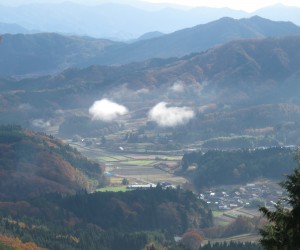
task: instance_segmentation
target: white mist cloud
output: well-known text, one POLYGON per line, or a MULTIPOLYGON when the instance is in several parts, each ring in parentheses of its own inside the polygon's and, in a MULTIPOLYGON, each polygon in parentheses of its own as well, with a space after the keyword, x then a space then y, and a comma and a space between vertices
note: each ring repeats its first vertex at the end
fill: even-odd
POLYGON ((137 89, 136 94, 140 95, 141 94, 148 94, 150 92, 149 89, 143 88, 138 90, 137 89))
POLYGON ((176 82, 172 85, 171 90, 175 92, 183 92, 184 90, 184 86, 183 82, 179 81, 177 82, 176 82))
POLYGON ((206 104, 199 107, 198 110, 199 113, 203 113, 207 111, 208 110, 213 110, 217 108, 217 104, 213 103, 208 103, 210 104, 206 104))
POLYGON ((50 121, 45 121, 42 119, 36 119, 31 122, 32 124, 32 126, 39 128, 47 128, 51 126, 51 125, 50 121))
POLYGON ((120 116, 127 114, 128 112, 127 108, 124 106, 111 101, 107 99, 103 99, 101 100, 95 101, 93 105, 89 108, 89 113, 92 117, 92 119, 97 120, 111 121, 116 119, 120 116))
POLYGON ((18 107, 20 110, 25 111, 30 111, 34 109, 33 106, 27 103, 23 103, 22 105, 21 103, 18 107))
POLYGON ((163 102, 160 102, 150 110, 148 116, 151 120, 156 122, 159 126, 166 127, 174 127, 178 125, 181 125, 186 123, 193 118, 194 118, 195 114, 193 110, 187 107, 167 107, 167 103, 163 102))

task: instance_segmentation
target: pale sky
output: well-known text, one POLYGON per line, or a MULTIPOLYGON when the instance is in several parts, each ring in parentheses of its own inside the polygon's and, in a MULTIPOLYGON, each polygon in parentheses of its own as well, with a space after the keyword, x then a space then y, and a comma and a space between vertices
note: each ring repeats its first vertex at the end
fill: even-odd
POLYGON ((252 12, 258 9, 268 6, 278 4, 282 4, 287 6, 291 6, 300 7, 300 0, 0 0, 0 5, 7 5, 14 6, 27 4, 32 3, 57 3, 69 1, 69 2, 73 2, 81 4, 100 4, 106 2, 124 3, 131 2, 132 5, 137 2, 162 3, 167 3, 172 4, 183 5, 193 7, 201 7, 205 6, 210 7, 216 7, 220 8, 225 7, 238 10, 243 10, 248 12, 252 12))
POLYGON ((228 7, 234 9, 242 10, 250 12, 264 7, 281 3, 281 4, 289 6, 293 6, 300 7, 300 1, 298 0, 142 0, 146 2, 159 3, 171 3, 175 4, 186 5, 195 7, 198 6, 219 7, 228 7))

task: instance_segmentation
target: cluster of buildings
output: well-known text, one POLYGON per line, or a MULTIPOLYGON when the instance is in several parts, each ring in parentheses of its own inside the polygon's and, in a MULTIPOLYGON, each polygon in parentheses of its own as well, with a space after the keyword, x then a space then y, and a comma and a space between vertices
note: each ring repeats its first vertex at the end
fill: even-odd
POLYGON ((238 207, 251 208, 256 208, 259 206, 267 206, 271 207, 275 205, 278 200, 284 196, 283 190, 278 184, 270 182, 263 182, 259 183, 252 183, 241 186, 224 186, 211 189, 199 194, 199 198, 205 201, 212 209, 217 210, 228 210, 233 209, 238 207))
MULTIPOLYGON (((127 190, 143 189, 156 188, 157 186, 157 184, 149 183, 145 184, 140 184, 136 183, 127 185, 127 190)), ((166 182, 163 182, 158 184, 164 189, 170 188, 173 189, 178 188, 170 183, 166 182)))

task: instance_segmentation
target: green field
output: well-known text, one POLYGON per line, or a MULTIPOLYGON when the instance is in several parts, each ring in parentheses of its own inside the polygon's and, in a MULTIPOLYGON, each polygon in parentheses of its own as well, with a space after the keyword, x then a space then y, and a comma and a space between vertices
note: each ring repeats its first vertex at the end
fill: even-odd
POLYGON ((143 166, 151 165, 151 164, 155 163, 155 161, 149 160, 129 160, 127 161, 120 161, 119 163, 123 165, 128 165, 143 166))
POLYGON ((223 213, 223 212, 215 210, 213 211, 212 212, 214 217, 218 217, 224 214, 223 213))
POLYGON ((214 226, 228 226, 231 222, 230 221, 220 220, 216 219, 214 224, 216 225, 214 226))
POLYGON ((169 151, 164 151, 146 152, 144 148, 150 145, 146 143, 136 144, 130 144, 126 146, 126 152, 117 150, 116 151, 109 149, 90 146, 86 146, 81 143, 74 143, 71 141, 67 142, 74 146, 88 158, 99 163, 106 168, 106 171, 115 174, 120 175, 121 178, 109 177, 110 184, 113 188, 100 189, 96 191, 125 191, 124 188, 120 190, 114 186, 122 185, 122 178, 127 178, 133 182, 144 183, 150 182, 154 183, 161 182, 170 182, 177 186, 186 183, 186 178, 172 175, 174 169, 175 169, 180 165, 175 163, 180 161, 182 157, 181 153, 175 155, 169 151), (161 168, 157 168, 158 164, 161 168))
POLYGON ((118 155, 114 156, 108 155, 104 155, 96 158, 100 161, 115 162, 124 161, 129 159, 126 157, 120 156, 118 155))
POLYGON ((182 158, 182 156, 175 156, 167 155, 164 155, 157 157, 159 161, 159 159, 166 161, 180 161, 182 158))
POLYGON ((95 190, 98 192, 124 192, 128 191, 126 187, 127 186, 119 186, 117 187, 108 187, 102 188, 95 190))

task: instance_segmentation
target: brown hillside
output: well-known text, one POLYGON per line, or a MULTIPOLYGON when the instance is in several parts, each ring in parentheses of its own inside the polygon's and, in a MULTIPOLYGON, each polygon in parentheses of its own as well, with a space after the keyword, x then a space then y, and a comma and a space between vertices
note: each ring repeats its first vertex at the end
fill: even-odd
POLYGON ((0 235, 0 249, 6 249, 27 250, 46 250, 46 248, 42 248, 38 247, 35 243, 30 242, 24 243, 18 238, 9 237, 4 235, 0 235))
POLYGON ((0 129, 0 187, 1 191, 0 200, 15 200, 24 199, 37 196, 41 194, 54 192, 65 193, 74 193, 79 190, 92 188, 89 184, 89 175, 101 178, 102 170, 98 164, 89 162, 86 158, 82 157, 76 150, 64 144, 57 139, 38 133, 22 130, 18 127, 2 126, 0 129))

